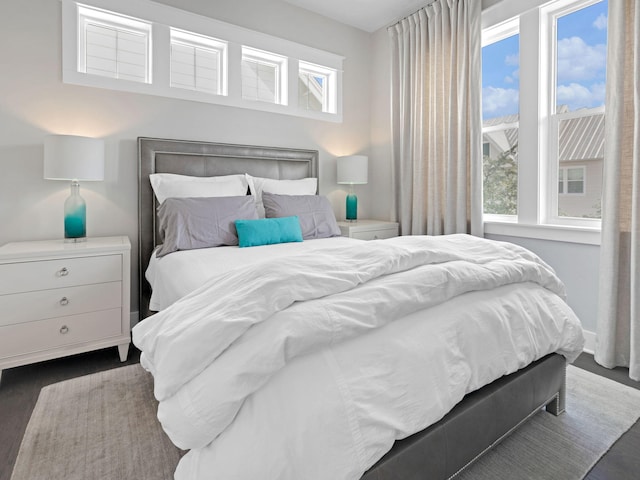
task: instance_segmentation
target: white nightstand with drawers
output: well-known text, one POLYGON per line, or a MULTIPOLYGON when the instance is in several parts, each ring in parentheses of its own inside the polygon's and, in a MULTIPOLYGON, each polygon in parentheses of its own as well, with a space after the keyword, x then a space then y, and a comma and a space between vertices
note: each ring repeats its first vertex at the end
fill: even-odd
POLYGON ((62 240, 21 242, 8 243, 0 248, 0 376, 3 369, 117 345, 121 362, 126 360, 130 341, 130 242, 126 236, 89 238, 85 242, 66 243, 62 240))
POLYGON ((394 222, 388 222, 376 220, 370 220, 364 219, 353 222, 342 221, 337 222, 342 236, 366 240, 384 239, 394 237, 398 235, 398 223, 394 222))

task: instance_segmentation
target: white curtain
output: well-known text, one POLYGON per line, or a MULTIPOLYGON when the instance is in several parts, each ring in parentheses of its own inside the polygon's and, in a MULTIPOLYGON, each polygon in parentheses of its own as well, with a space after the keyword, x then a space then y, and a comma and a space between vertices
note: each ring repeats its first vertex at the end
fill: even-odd
POLYGON ((438 0, 389 28, 391 38, 393 179, 395 220, 399 222, 402 234, 431 234, 470 233, 483 236, 482 214, 481 87, 481 2, 477 0, 438 0))
POLYGON ((635 0, 609 0, 608 33, 604 173, 599 304, 595 361, 606 367, 629 366, 629 377, 640 382, 640 83, 639 68, 640 46, 640 8, 635 0))

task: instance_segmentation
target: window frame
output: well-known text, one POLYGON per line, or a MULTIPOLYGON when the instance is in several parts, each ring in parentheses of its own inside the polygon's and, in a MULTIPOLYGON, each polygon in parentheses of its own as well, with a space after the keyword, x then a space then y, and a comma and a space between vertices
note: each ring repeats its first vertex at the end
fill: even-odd
MULTIPOLYGON (((585 164, 572 166, 559 166, 558 170, 563 172, 562 178, 563 192, 558 191, 558 195, 573 196, 586 196, 587 185, 586 168, 585 164), (578 169, 582 171, 582 192, 568 192, 568 186, 569 182, 568 173, 569 170, 578 170, 578 169)), ((558 187, 560 184, 560 175, 558 175, 558 187)))
MULTIPOLYGON (((517 18, 511 18, 487 29, 483 28, 482 35, 481 48, 493 44, 510 37, 520 34, 520 26, 517 18)), ((489 222, 518 223, 518 214, 513 215, 486 213, 483 212, 483 218, 485 222, 489 222)), ((482 126, 482 132, 483 138, 485 133, 511 128, 516 128, 520 131, 520 120, 516 122, 504 123, 487 127, 482 126)), ((517 212, 519 209, 520 195, 518 189, 517 196, 517 212)), ((520 162, 518 162, 518 179, 519 173, 520 162)))
MULTIPOLYGON (((144 81, 138 83, 152 84, 152 24, 142 19, 121 14, 117 12, 109 11, 89 5, 77 3, 78 38, 77 61, 78 71, 86 75, 90 75, 101 76, 101 75, 87 72, 87 65, 86 61, 87 53, 87 26, 91 24, 97 26, 120 32, 142 36, 145 40, 145 48, 144 81)), ((106 78, 112 78, 118 81, 136 81, 123 78, 119 78, 117 71, 115 77, 103 75, 106 78)), ((116 56, 120 52, 116 47, 116 56)))
POLYGON ((244 77, 241 73, 242 92, 241 95, 243 100, 270 103, 277 105, 288 105, 288 61, 287 57, 268 51, 259 49, 245 45, 242 46, 241 66, 241 70, 245 62, 252 62, 261 65, 265 65, 270 67, 274 67, 275 77, 274 101, 272 102, 266 100, 247 98, 244 93, 244 77))
POLYGON ((518 2, 485 9, 482 14, 483 47, 491 42, 486 42, 484 37, 491 38, 491 30, 499 30, 502 25, 515 21, 519 23, 520 45, 520 82, 518 192, 518 215, 508 218, 487 214, 483 216, 486 225, 485 232, 491 233, 572 241, 599 245, 601 219, 562 217, 552 214, 558 205, 558 163, 557 147, 552 151, 554 132, 558 132, 553 123, 566 118, 555 115, 554 107, 556 83, 555 67, 556 18, 600 2, 600 0, 533 0, 525 5, 518 2), (526 93, 536 92, 537 96, 526 93), (553 163, 548 158, 554 158, 553 163))
POLYGON ((300 60, 298 63, 298 76, 302 73, 313 76, 319 76, 325 79, 324 87, 322 90, 322 112, 327 113, 335 114, 337 110, 337 90, 336 86, 337 76, 337 71, 332 68, 300 60))
MULTIPOLYGON (((212 37, 172 27, 169 27, 170 31, 170 57, 169 61, 170 67, 170 79, 169 84, 171 88, 178 88, 197 91, 205 94, 226 96, 228 93, 228 42, 212 37), (207 90, 199 89, 196 83, 193 89, 186 86, 174 85, 171 76, 173 72, 173 45, 179 45, 194 48, 194 56, 196 48, 207 51, 214 51, 218 53, 217 78, 217 92, 213 93, 207 90)), ((198 76, 194 72, 194 83, 198 76)))

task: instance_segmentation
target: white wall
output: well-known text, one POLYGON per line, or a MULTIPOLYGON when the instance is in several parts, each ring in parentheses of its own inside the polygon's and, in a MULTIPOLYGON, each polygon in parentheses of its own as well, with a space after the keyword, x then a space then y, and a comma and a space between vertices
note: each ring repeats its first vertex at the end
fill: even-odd
MULTIPOLYGON (((128 235, 132 243, 132 310, 137 310, 137 137, 141 136, 313 149, 320 151, 320 192, 329 196, 339 218, 344 218, 344 191, 335 182, 335 156, 355 153, 369 154, 370 134, 370 35, 277 0, 164 0, 159 2, 344 56, 344 122, 339 124, 251 110, 62 84, 61 76, 61 3, 57 0, 7 0, 0 3, 0 202, 0 245, 10 241, 57 238, 63 237, 63 203, 68 194, 68 185, 64 182, 42 180, 43 136, 52 133, 103 137, 106 143, 106 181, 81 184, 81 192, 87 203, 87 232, 89 236, 128 235)), ((370 216, 372 188, 362 186, 357 189, 360 217, 370 216)))
POLYGON ((598 302, 599 259, 600 246, 555 241, 496 235, 486 235, 487 238, 514 243, 522 246, 534 252, 555 269, 560 279, 564 282, 567 292, 567 301, 580 320, 584 329, 592 332, 596 332, 596 317, 598 302))

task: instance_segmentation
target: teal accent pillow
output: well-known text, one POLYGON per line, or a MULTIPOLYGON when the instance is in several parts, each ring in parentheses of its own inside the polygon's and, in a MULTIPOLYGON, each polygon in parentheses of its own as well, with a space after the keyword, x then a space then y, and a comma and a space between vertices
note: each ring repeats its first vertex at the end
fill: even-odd
POLYGON ((239 243, 239 247, 246 247, 293 242, 302 242, 303 238, 298 216, 288 216, 290 217, 270 218, 251 220, 236 220, 235 223, 239 243))

